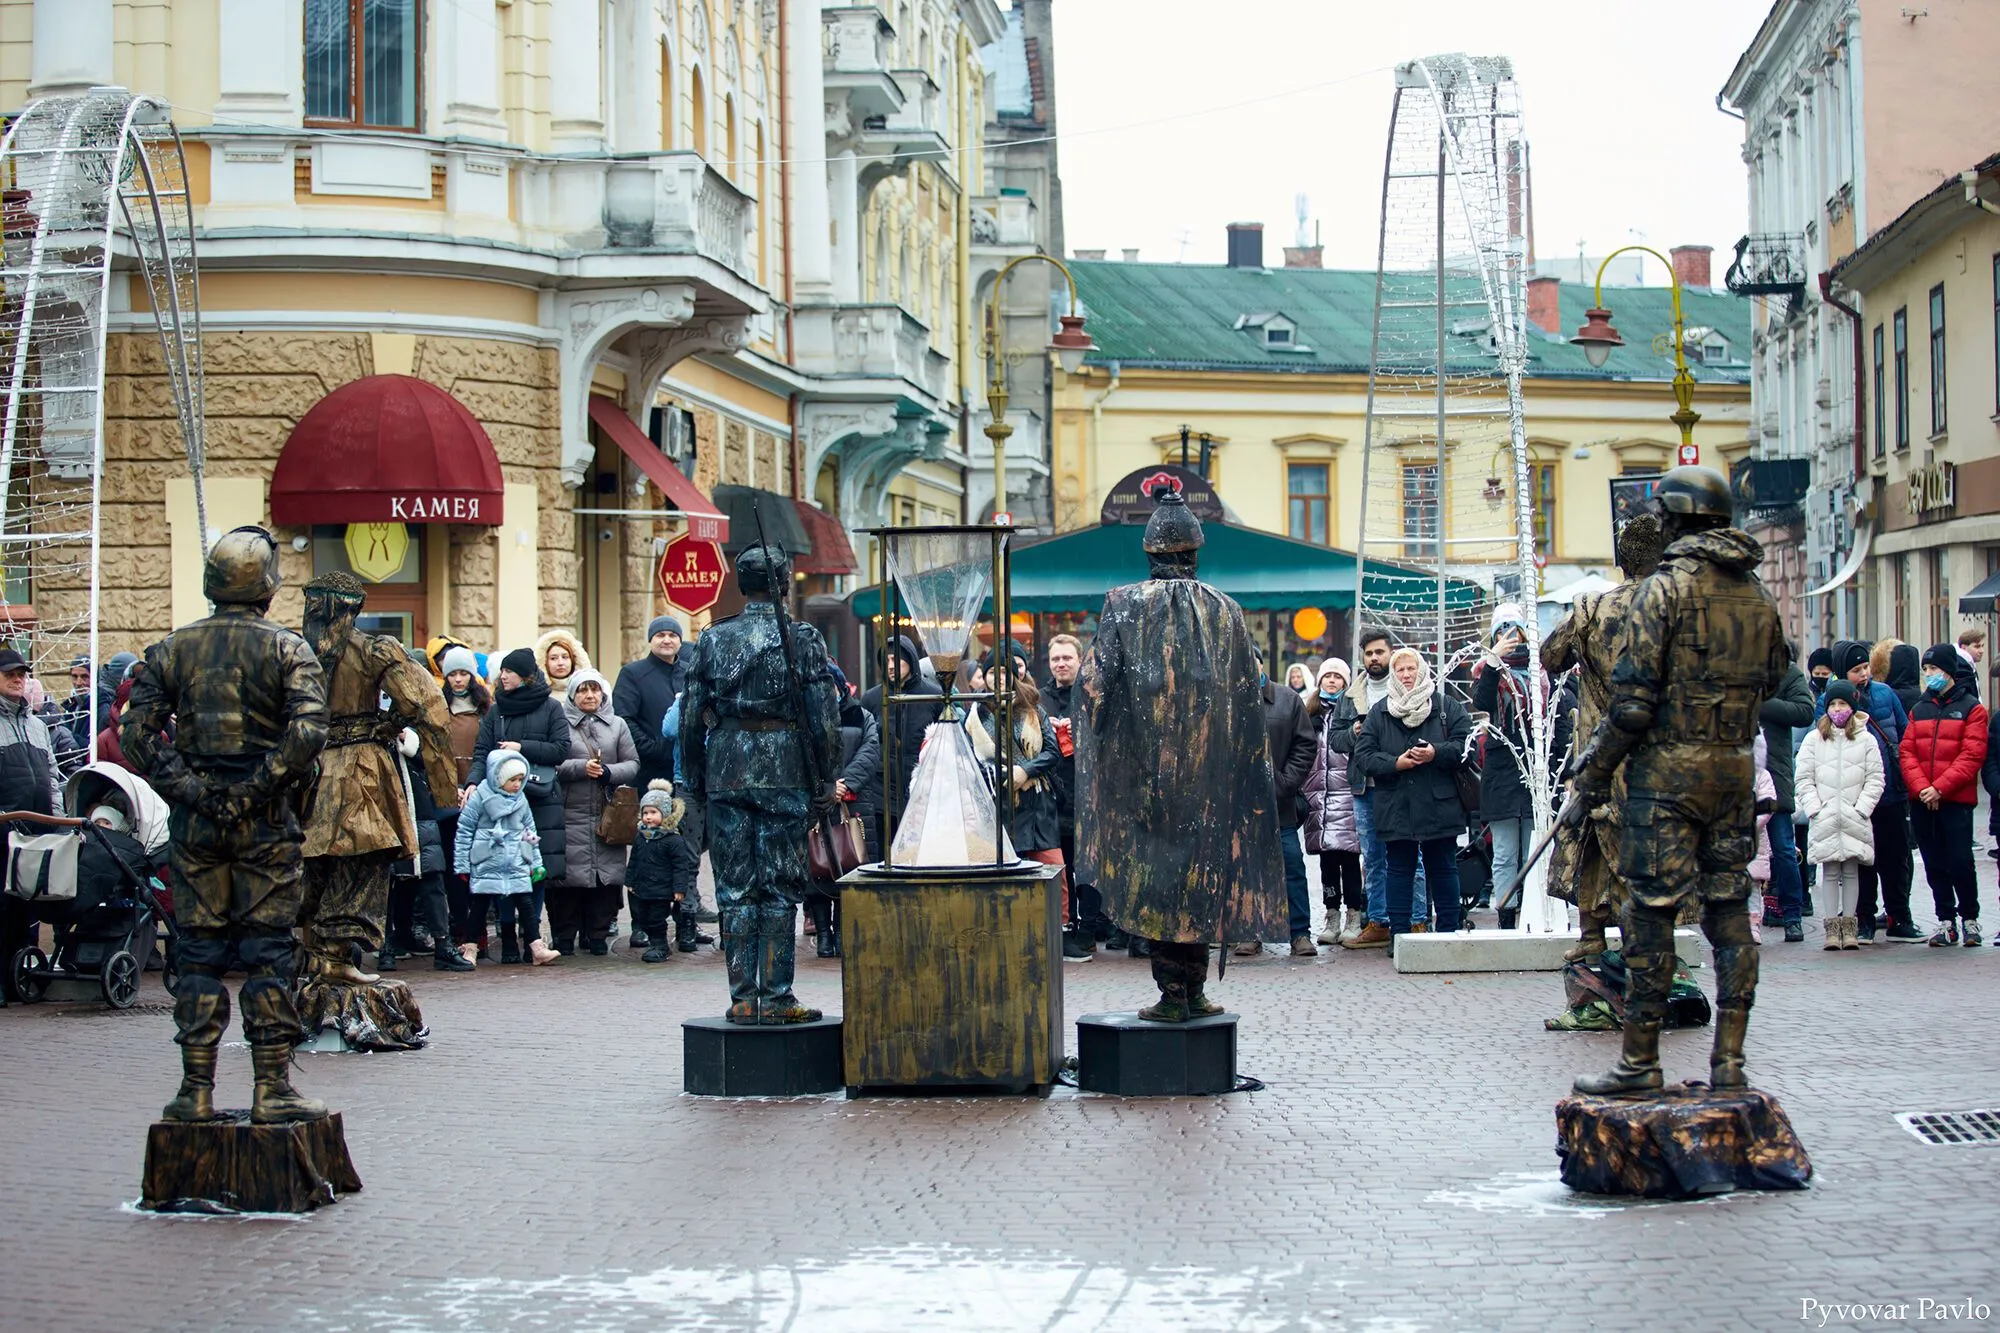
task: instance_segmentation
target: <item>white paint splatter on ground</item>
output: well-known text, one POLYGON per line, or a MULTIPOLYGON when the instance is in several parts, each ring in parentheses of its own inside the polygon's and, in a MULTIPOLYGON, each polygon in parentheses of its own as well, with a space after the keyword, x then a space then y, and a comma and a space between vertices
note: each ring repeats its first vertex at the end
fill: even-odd
POLYGON ((1438 1189, 1426 1196, 1426 1202, 1467 1208, 1484 1213, 1519 1213, 1541 1217, 1574 1216, 1589 1217, 1635 1209, 1648 1209, 1717 1204, 1736 1196, 1725 1194, 1685 1200, 1648 1200, 1576 1193, 1563 1184, 1557 1171, 1532 1173, 1509 1173, 1459 1188, 1438 1189))

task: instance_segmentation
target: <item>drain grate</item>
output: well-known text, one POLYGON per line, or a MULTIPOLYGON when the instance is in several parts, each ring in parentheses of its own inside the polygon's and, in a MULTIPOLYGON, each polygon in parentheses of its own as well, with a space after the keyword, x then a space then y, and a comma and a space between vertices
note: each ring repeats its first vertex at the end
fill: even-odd
POLYGON ((102 1006, 93 1006, 81 1004, 60 1008, 56 1012, 73 1017, 98 1018, 122 1014, 147 1014, 172 1016, 174 1009, 173 1003, 143 1002, 134 1004, 123 1010, 102 1006))
POLYGON ((1925 1143, 1936 1145, 2000 1145, 2000 1110, 1977 1109, 1968 1111, 1899 1113, 1896 1118, 1906 1129, 1925 1143))

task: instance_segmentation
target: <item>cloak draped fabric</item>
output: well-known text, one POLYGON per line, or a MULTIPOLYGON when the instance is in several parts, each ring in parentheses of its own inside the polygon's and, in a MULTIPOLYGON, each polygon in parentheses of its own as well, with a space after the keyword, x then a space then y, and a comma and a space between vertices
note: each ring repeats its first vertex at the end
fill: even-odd
POLYGON ((1215 588, 1190 579, 1166 579, 1114 588, 1106 598, 1082 682, 1093 703, 1091 724, 1077 728, 1077 882, 1096 884, 1110 918, 1137 937, 1192 943, 1218 943, 1281 937, 1285 927, 1276 797, 1256 661, 1239 605, 1215 588))

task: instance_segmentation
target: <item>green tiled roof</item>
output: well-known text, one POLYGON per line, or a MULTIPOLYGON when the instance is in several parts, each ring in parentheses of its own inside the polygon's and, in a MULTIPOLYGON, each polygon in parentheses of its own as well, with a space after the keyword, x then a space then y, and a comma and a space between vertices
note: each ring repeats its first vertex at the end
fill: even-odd
MULTIPOLYGON (((1301 373, 1365 373, 1369 363, 1375 281, 1373 271, 1297 269, 1241 269, 1212 265, 1069 261, 1096 348, 1090 363, 1196 370, 1248 370, 1301 373), (1236 328, 1239 318, 1279 312, 1296 322, 1299 352, 1268 348, 1258 328, 1236 328)), ((1594 294, 1588 285, 1564 283, 1560 289, 1561 338, 1531 330, 1529 374, 1534 377, 1588 380, 1670 380, 1671 358, 1653 353, 1652 339, 1671 328, 1671 291, 1666 288, 1606 288, 1605 296, 1626 346, 1614 351, 1603 369, 1594 368, 1566 338, 1581 325, 1594 294)), ((1729 342, 1729 362, 1692 365, 1697 380, 1714 383, 1747 383, 1753 318, 1751 303, 1726 293, 1695 290, 1683 296, 1687 325, 1712 327, 1729 342)))

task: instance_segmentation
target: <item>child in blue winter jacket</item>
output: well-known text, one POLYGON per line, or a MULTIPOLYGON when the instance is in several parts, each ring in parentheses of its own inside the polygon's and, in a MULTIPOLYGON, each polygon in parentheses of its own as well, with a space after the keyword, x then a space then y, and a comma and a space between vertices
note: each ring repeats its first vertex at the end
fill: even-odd
POLYGON ((497 896, 502 939, 501 963, 520 963, 524 954, 537 966, 561 956, 540 940, 532 888, 546 875, 532 811, 523 790, 528 772, 528 762, 515 751, 496 751, 485 780, 479 784, 460 812, 455 843, 455 863, 473 895, 497 896))

